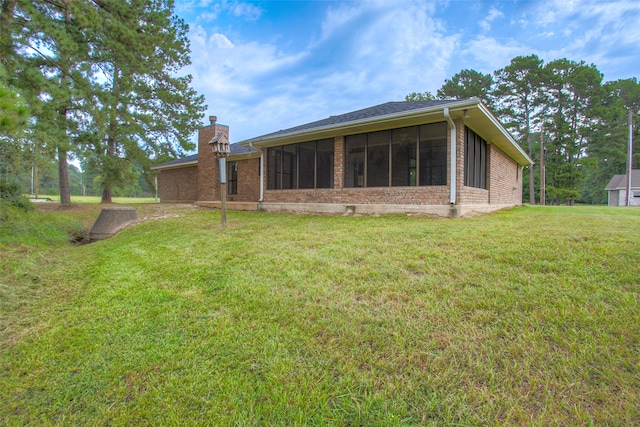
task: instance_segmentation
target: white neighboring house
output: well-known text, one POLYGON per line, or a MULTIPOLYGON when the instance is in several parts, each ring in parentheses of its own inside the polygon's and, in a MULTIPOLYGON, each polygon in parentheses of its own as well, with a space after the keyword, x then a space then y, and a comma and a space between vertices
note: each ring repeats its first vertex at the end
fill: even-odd
MULTIPOLYGON (((620 175, 615 175, 610 181, 605 188, 608 192, 608 206, 626 206, 627 174, 622 174, 620 175)), ((630 206, 640 206, 640 169, 632 170, 632 174, 630 194, 630 206)))

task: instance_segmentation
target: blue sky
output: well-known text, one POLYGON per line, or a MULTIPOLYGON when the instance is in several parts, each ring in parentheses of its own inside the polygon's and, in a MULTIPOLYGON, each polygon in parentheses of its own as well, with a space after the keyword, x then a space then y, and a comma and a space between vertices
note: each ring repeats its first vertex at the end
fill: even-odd
POLYGON ((235 142, 327 117, 390 101, 400 101, 411 92, 437 91, 446 79, 463 69, 471 68, 484 73, 490 73, 507 65, 514 56, 536 54, 546 62, 563 58, 595 64, 604 75, 605 81, 638 77, 640 73, 640 1, 592 1, 570 0, 544 1, 409 1, 393 0, 371 1, 288 1, 176 0, 175 13, 189 24, 192 64, 183 71, 192 75, 194 88, 205 97, 209 115, 216 115, 219 122, 230 126, 230 140, 235 142))

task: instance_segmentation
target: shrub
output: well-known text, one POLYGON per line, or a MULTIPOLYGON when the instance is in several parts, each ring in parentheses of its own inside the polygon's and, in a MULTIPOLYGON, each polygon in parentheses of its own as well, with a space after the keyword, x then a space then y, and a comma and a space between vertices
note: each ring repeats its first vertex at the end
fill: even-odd
POLYGON ((33 209, 33 205, 22 195, 22 191, 17 183, 8 181, 0 181, 0 203, 5 204, 5 203, 18 208, 24 211, 29 211, 33 209))

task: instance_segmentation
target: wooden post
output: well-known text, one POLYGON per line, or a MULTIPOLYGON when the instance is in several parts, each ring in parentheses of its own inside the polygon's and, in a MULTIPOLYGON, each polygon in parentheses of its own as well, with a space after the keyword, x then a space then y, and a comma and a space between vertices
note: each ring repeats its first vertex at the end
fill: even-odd
POLYGON ((221 221, 222 227, 226 227, 227 218, 226 211, 226 195, 227 191, 226 168, 226 161, 225 157, 219 157, 220 182, 220 187, 221 209, 221 221))

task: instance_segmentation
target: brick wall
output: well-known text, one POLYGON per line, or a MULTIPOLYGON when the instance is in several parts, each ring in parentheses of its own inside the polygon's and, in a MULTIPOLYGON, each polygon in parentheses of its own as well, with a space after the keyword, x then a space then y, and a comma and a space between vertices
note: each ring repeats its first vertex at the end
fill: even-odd
POLYGON ((405 204, 428 205, 439 205, 448 204, 449 189, 445 186, 423 186, 421 187, 395 187, 361 188, 323 189, 288 190, 269 190, 265 192, 265 201, 270 202, 293 203, 332 203, 349 205, 350 204, 405 204))
MULTIPOLYGON (((238 161, 238 182, 238 190, 236 195, 227 195, 227 201, 258 202, 260 194, 259 181, 259 157, 257 157, 238 161)), ((230 179, 228 175, 226 179, 230 179)))
POLYGON ((459 187, 458 196, 458 203, 465 205, 476 204, 487 204, 516 205, 522 203, 522 171, 519 165, 493 144, 487 141, 487 189, 464 186, 464 125, 456 123, 458 130, 458 156, 457 171, 459 187))
POLYGON ((162 202, 192 202, 197 200, 198 196, 198 166, 191 166, 161 171, 158 179, 159 195, 162 202))
POLYGON ((489 191, 489 203, 494 204, 522 204, 522 172, 519 165, 493 144, 490 144, 488 148, 488 171, 490 171, 488 183, 489 191))

